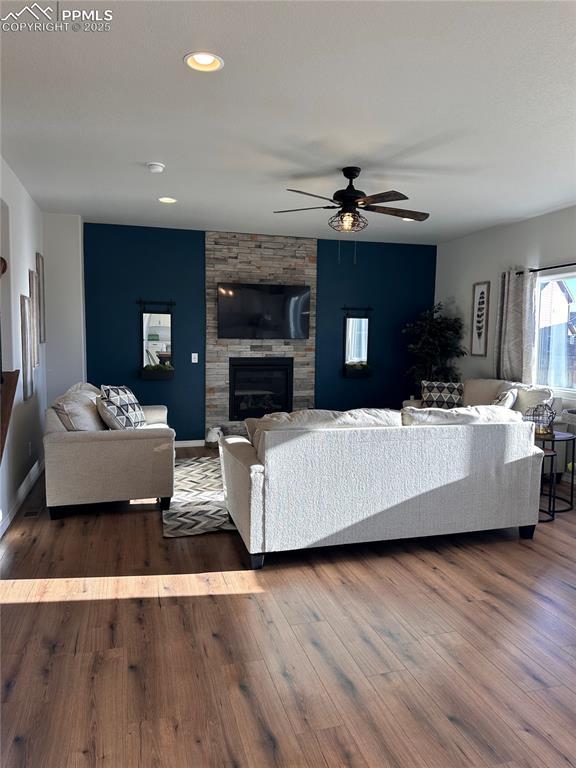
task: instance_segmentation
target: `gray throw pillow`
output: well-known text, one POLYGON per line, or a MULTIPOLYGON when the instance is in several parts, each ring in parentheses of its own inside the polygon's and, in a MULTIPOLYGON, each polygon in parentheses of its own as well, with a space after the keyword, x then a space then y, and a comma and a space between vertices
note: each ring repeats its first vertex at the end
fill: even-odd
POLYGON ((422 407, 427 408, 431 407, 449 409, 461 406, 463 393, 463 383, 428 381, 424 380, 421 382, 422 390, 422 407))
POLYGON ((101 396, 97 401, 97 408, 100 415, 110 429, 136 429, 146 425, 146 420, 142 409, 137 399, 131 390, 125 386, 117 386, 101 385, 101 396))

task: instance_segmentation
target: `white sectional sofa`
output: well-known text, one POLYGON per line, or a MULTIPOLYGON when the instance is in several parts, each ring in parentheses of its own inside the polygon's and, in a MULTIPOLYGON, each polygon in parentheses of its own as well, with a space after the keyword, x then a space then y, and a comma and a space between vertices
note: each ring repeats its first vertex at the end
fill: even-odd
POLYGON ((341 425, 324 428, 278 427, 253 434, 254 443, 240 436, 226 436, 219 441, 228 509, 251 557, 252 567, 262 567, 265 552, 513 527, 519 525, 521 536, 532 537, 538 518, 540 474, 542 453, 534 444, 534 425, 526 422, 452 425, 448 426, 400 426, 400 413, 394 426, 365 426, 341 425))

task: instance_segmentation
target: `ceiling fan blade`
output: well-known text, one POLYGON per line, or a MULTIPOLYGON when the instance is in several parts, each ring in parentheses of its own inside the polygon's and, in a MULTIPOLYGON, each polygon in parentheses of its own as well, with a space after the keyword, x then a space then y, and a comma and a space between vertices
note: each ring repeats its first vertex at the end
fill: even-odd
POLYGON ((392 190, 390 191, 384 192, 366 196, 357 200, 357 203, 361 205, 362 207, 376 203, 390 202, 400 200, 406 200, 409 198, 402 193, 392 190))
POLYGON ((309 193, 299 190, 288 188, 287 187, 287 191, 289 191, 300 194, 313 197, 331 202, 336 202, 331 198, 329 198, 311 193, 309 193))
POLYGON ((301 211, 311 210, 328 209, 335 209, 340 206, 332 205, 330 206, 319 206, 309 207, 294 209, 289 209, 274 211, 274 213, 294 212, 301 211))
POLYGON ((417 221, 423 221, 429 218, 430 214, 428 213, 402 209, 379 206, 362 206, 360 210, 365 210, 417 221))

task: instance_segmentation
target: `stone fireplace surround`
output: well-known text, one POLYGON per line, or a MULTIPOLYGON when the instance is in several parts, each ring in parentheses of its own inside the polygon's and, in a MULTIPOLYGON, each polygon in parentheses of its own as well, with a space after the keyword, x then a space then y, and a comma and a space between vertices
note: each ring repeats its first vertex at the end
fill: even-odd
POLYGON ((206 427, 221 426, 228 433, 244 433, 243 422, 229 422, 229 358, 252 357, 292 357, 294 368, 293 391, 293 410, 314 407, 315 362, 317 241, 313 239, 282 236, 218 232, 206 232, 205 249, 206 273, 206 427), (289 340, 219 339, 217 331, 217 284, 223 282, 291 284, 309 284, 311 291, 310 318, 310 336, 304 340, 289 340))

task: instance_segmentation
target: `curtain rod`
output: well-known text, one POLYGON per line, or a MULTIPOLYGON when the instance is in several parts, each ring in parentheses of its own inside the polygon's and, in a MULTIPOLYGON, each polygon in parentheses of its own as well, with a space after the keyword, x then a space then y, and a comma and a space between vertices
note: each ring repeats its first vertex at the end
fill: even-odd
MULTIPOLYGON (((576 267, 576 262, 571 262, 573 263, 568 263, 557 265, 539 268, 531 268, 527 271, 530 273, 537 273, 543 271, 559 269, 570 267, 576 267)), ((524 270, 516 271, 517 276, 523 274, 524 270)))

